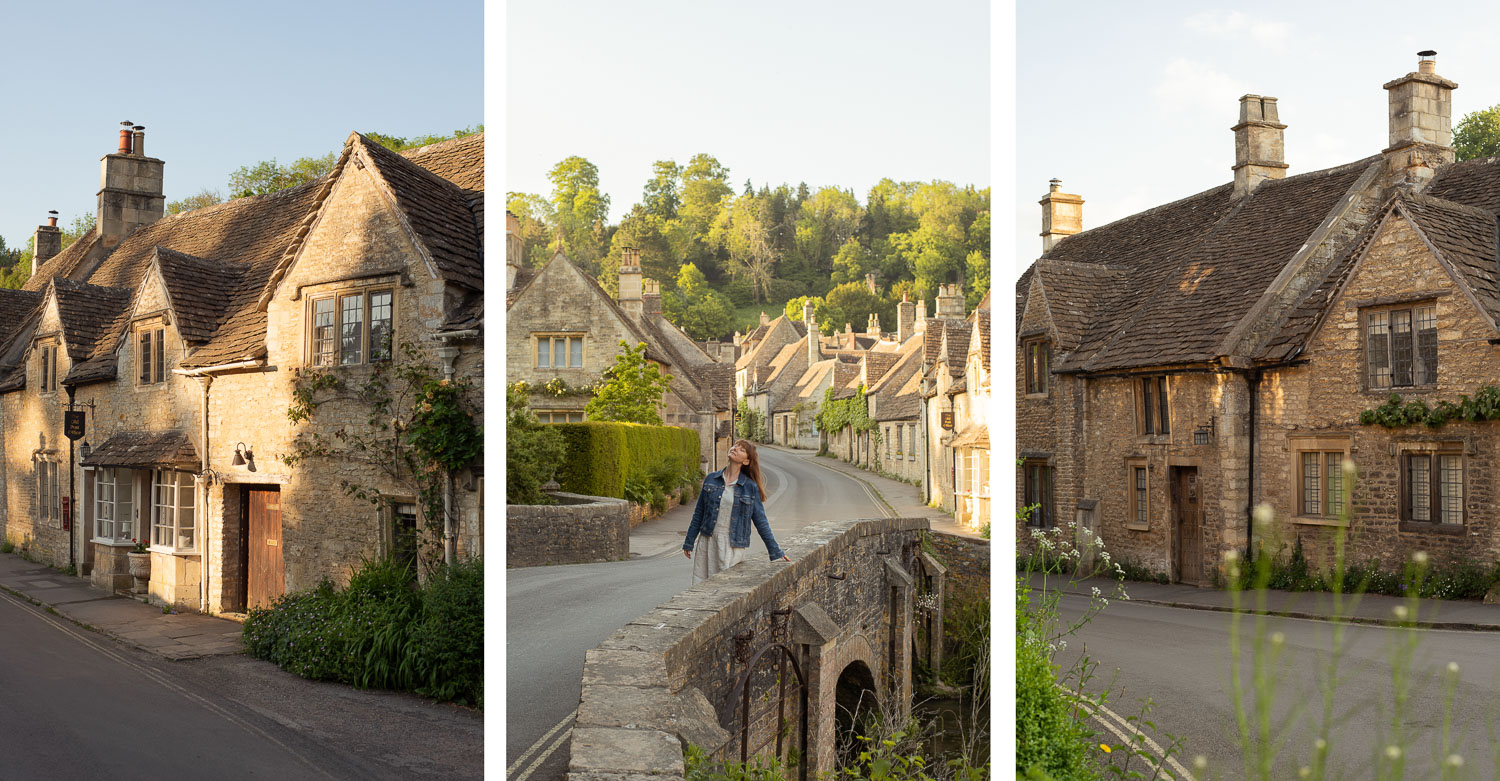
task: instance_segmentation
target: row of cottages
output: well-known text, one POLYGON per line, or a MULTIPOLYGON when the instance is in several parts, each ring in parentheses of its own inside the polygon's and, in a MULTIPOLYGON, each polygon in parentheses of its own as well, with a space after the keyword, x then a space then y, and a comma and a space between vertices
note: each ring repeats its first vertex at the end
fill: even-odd
POLYGON ((1500 557, 1500 523, 1494 477, 1500 467, 1500 423, 1487 421, 1389 427, 1361 422, 1361 413, 1379 407, 1394 394, 1438 408, 1500 381, 1500 291, 1496 217, 1500 212, 1500 157, 1454 162, 1450 131, 1453 82, 1436 74, 1434 52, 1421 52, 1417 70, 1384 84, 1389 104, 1388 147, 1350 164, 1288 177, 1276 99, 1252 94, 1241 97, 1231 183, 1080 233, 1081 199, 1053 188, 1042 200, 1044 253, 1019 279, 1016 420, 1021 472, 1017 500, 1036 509, 1028 522, 1043 527, 1075 520, 1100 532, 1114 552, 1185 583, 1208 583, 1224 571, 1226 553, 1270 541, 1272 549, 1300 541, 1311 558, 1326 563, 1337 530, 1346 530, 1353 560, 1378 560, 1393 568, 1415 551, 1486 561, 1500 557), (1254 525, 1252 509, 1263 502, 1275 510, 1266 538, 1254 525), (1346 487, 1340 465, 1347 458, 1359 468, 1357 482, 1346 487))
POLYGON ((619 273, 619 299, 612 298, 595 280, 572 262, 560 248, 541 269, 522 267, 518 219, 507 212, 507 383, 525 382, 530 390, 529 405, 543 422, 582 422, 591 389, 621 353, 620 343, 646 346, 646 357, 672 378, 662 408, 663 423, 699 432, 701 469, 706 473, 724 467, 731 442, 730 414, 734 391, 733 363, 719 361, 719 345, 698 343, 662 315, 658 282, 643 278, 637 250, 625 249, 619 273))
POLYGON ((825 451, 857 465, 922 485, 924 501, 955 513, 958 520, 977 528, 989 522, 989 446, 986 412, 989 395, 989 297, 966 317, 963 294, 957 285, 941 285, 933 318, 926 315, 926 302, 904 300, 897 305, 897 331, 884 333, 873 314, 864 332, 855 333, 849 323, 842 334, 820 337, 810 305, 805 305, 801 322, 782 317, 768 320, 742 340, 743 353, 736 366, 736 386, 742 398, 768 421, 768 436, 774 444, 825 451), (834 401, 854 398, 863 388, 872 429, 820 432, 815 419, 829 390, 834 401))
MULTIPOLYGON (((363 557, 416 557, 416 530, 428 527, 410 482, 386 477, 378 465, 359 459, 312 458, 290 467, 282 459, 314 435, 327 441, 364 425, 369 408, 349 401, 324 404, 305 422, 289 420, 296 377, 314 368, 358 388, 378 365, 405 364, 403 344, 443 378, 482 384, 483 135, 477 135, 396 154, 356 133, 348 136, 332 172, 310 184, 164 217, 163 161, 144 154, 144 128, 121 132, 118 151, 103 156, 96 228, 64 249, 55 217, 36 232, 34 273, 21 291, 0 291, 0 527, 6 540, 43 562, 75 569, 102 589, 130 589, 127 554, 136 538, 150 546, 150 601, 207 612, 240 612, 326 579, 344 583, 363 557), (85 412, 80 440, 65 437, 64 412, 85 412), (377 502, 346 495, 343 486, 362 486, 377 502)), ((477 463, 443 486, 442 552, 449 560, 482 553, 482 474, 477 463)))

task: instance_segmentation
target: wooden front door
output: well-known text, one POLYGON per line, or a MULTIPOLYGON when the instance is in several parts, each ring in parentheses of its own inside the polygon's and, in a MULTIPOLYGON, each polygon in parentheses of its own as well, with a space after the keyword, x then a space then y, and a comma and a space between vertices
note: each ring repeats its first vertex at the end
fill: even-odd
POLYGON ((284 592, 285 581, 279 487, 247 488, 248 501, 247 580, 247 608, 265 607, 284 592))
POLYGON ((1173 513, 1177 521, 1178 556, 1177 567, 1180 581, 1188 584, 1201 585, 1203 581, 1201 504, 1197 467, 1173 467, 1172 492, 1173 513))

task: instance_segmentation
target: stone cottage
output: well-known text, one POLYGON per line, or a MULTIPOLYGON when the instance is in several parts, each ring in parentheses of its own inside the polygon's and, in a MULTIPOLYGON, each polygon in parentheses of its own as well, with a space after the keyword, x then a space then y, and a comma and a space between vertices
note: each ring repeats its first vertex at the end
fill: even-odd
POLYGON ((1384 84, 1389 107, 1388 146, 1369 157, 1333 168, 1287 176, 1282 123, 1275 97, 1240 97, 1231 182, 1091 230, 1081 231, 1081 197, 1062 193, 1056 179, 1043 199, 1044 253, 1017 282, 1017 444, 1021 460, 1017 502, 1037 508, 1029 523, 1047 527, 1074 519, 1100 532, 1115 553, 1185 583, 1209 583, 1224 572, 1225 554, 1267 541, 1273 549, 1300 541, 1311 558, 1326 562, 1336 531, 1346 530, 1352 557, 1395 567, 1416 550, 1486 562, 1500 558, 1500 526, 1493 481, 1500 450, 1495 421, 1455 419, 1437 426, 1372 424, 1369 416, 1392 396, 1444 410, 1500 382, 1500 291, 1497 287, 1497 215, 1500 211, 1500 158, 1455 162, 1451 142, 1451 93, 1458 85, 1436 73, 1435 52, 1425 51, 1415 70, 1384 84), (1269 528, 1253 526, 1252 509, 1264 502, 1275 512, 1269 528), (1359 471, 1351 486, 1340 466, 1347 458, 1359 471))
MULTIPOLYGON (((312 458, 289 467, 281 458, 295 452, 297 440, 364 425, 367 409, 334 402, 298 424, 288 418, 297 376, 314 369, 356 387, 379 365, 415 360, 445 377, 483 384, 483 135, 471 136, 397 154, 356 133, 347 138, 332 172, 303 186, 164 217, 164 161, 144 153, 144 128, 122 131, 118 149, 103 157, 96 228, 63 250, 56 224, 38 228, 34 272, 22 291, 0 291, 0 492, 0 526, 7 541, 56 566, 73 564, 98 587, 129 588, 126 554, 135 538, 150 546, 150 600, 205 612, 238 612, 327 579, 343 582, 362 557, 412 557, 422 511, 408 489, 365 460, 312 458), (64 411, 82 413, 83 431, 77 441, 64 435, 64 411), (376 503, 339 491, 345 484, 364 487, 376 503)), ((447 513, 435 520, 448 560, 482 553, 482 475, 477 464, 443 487, 447 513)))
POLYGON ((642 277, 638 250, 626 249, 619 274, 620 298, 614 299, 560 250, 541 269, 521 267, 519 256, 508 256, 507 331, 507 383, 526 382, 530 389, 530 407, 543 422, 579 422, 585 420, 584 408, 591 395, 590 389, 616 361, 622 340, 631 346, 646 344, 646 357, 671 376, 670 387, 663 400, 662 422, 698 431, 700 444, 700 466, 704 472, 716 471, 725 464, 730 443, 730 413, 734 390, 734 366, 714 360, 689 336, 662 316, 658 283, 642 277))

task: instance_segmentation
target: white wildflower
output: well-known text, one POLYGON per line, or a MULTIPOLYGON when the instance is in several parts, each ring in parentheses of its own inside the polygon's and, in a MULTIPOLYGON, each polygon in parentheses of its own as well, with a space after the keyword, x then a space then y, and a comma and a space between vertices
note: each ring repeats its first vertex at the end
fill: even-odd
POLYGON ((1322 738, 1316 739, 1314 744, 1315 748, 1320 754, 1326 751, 1328 746, 1326 740, 1322 738))
POLYGON ((1400 759, 1403 753, 1401 747, 1394 745, 1386 746, 1384 753, 1387 758, 1393 761, 1400 759))
POLYGON ((1263 527, 1269 525, 1273 519, 1274 515, 1274 509, 1267 503, 1262 503, 1257 505, 1253 512, 1253 517, 1257 526, 1263 527))
POLYGON ((1407 619, 1409 611, 1405 605, 1398 605, 1393 608, 1393 612, 1396 618, 1403 621, 1407 619))
POLYGON ((1341 468, 1345 478, 1345 485, 1352 483, 1357 473, 1357 466, 1353 459, 1345 457, 1341 463, 1341 468))
POLYGON ((1224 555, 1226 562, 1232 563, 1238 561, 1239 555, 1236 550, 1229 550, 1224 555))
POLYGON ((1429 555, 1424 551, 1419 550, 1413 554, 1412 559, 1415 564, 1419 566, 1425 566, 1429 560, 1429 555))
POLYGON ((1101 551, 1099 555, 1102 560, 1107 564, 1111 561, 1111 555, 1106 551, 1101 551))
POLYGON ((1460 754, 1451 754, 1445 758, 1445 764, 1453 768, 1459 768, 1463 766, 1464 761, 1460 754))
POLYGON ((1195 770, 1203 771, 1208 768, 1208 760, 1206 756, 1200 754, 1193 757, 1193 765, 1195 770))
POLYGON ((1450 675, 1457 675, 1460 671, 1459 665, 1455 662, 1450 661, 1447 665, 1447 670, 1450 675))
POLYGON ((1307 766, 1301 766, 1298 771, 1298 778, 1311 778, 1311 768, 1307 766))
POLYGON ((1278 631, 1279 632, 1273 632, 1270 637, 1270 641, 1273 647, 1278 648, 1282 646, 1285 641, 1285 637, 1283 633, 1278 631))
POLYGON ((1100 589, 1096 586, 1092 588, 1092 593, 1095 598, 1101 597, 1102 593, 1100 589))

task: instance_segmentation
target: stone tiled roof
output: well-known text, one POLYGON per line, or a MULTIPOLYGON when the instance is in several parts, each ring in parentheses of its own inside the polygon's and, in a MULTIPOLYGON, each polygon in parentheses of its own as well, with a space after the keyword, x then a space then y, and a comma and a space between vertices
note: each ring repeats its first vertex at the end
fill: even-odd
POLYGON ((1037 263, 1032 263, 1021 275, 1016 282, 1014 315, 1016 320, 1016 328, 1019 333, 1028 297, 1037 263))
POLYGON ((898 361, 875 383, 868 389, 868 393, 876 397, 874 419, 883 421, 912 419, 918 416, 920 408, 919 390, 921 377, 922 342, 911 338, 897 355, 898 361))
POLYGON ((864 354, 866 380, 869 387, 873 388, 876 384, 901 358, 900 353, 886 352, 871 352, 864 354))
POLYGON ((526 267, 518 267, 512 286, 507 295, 507 309, 514 303, 536 277, 541 269, 526 267))
POLYGON ((480 329, 483 323, 484 301, 482 294, 471 293, 464 302, 447 315, 438 329, 442 332, 453 332, 480 329))
POLYGON ((174 468, 195 472, 201 468, 202 462, 190 438, 180 430, 167 431, 122 432, 111 435, 105 442, 93 448, 88 458, 82 459, 80 463, 86 466, 103 466, 145 468, 174 468))
POLYGON ((990 337, 991 313, 988 308, 981 308, 976 310, 975 320, 980 341, 980 351, 982 363, 986 371, 990 370, 991 364, 991 344, 990 337))
POLYGON ((1295 357, 1326 315, 1326 306, 1343 286, 1358 259, 1372 240, 1382 223, 1381 219, 1373 219, 1366 224, 1349 248, 1329 270, 1321 282, 1311 288, 1302 300, 1288 312, 1277 331, 1257 353, 1256 359, 1265 362, 1278 362, 1295 357))
POLYGON ((193 346, 207 342, 231 313, 226 311, 225 302, 232 301, 240 289, 250 265, 241 263, 224 263, 204 259, 169 249, 159 247, 155 249, 156 262, 176 316, 177 328, 183 339, 193 346))
POLYGON ((1500 288, 1497 284, 1497 225, 1495 212, 1433 197, 1414 195, 1397 199, 1397 208, 1409 214, 1417 228, 1438 253, 1464 280, 1493 326, 1500 321, 1500 288))
POLYGON ((1042 259, 1031 267, 1043 280, 1045 302, 1049 316, 1056 329, 1058 342, 1052 349, 1059 355, 1075 349, 1082 343, 1103 301, 1109 297, 1112 290, 1125 283, 1128 273, 1124 268, 1088 263, 1042 259))
POLYGON ((425 169, 465 190, 484 191, 484 132, 403 151, 400 154, 425 169))
POLYGON ((97 228, 75 241, 57 255, 43 263, 40 269, 35 271, 22 286, 23 290, 37 292, 43 291, 50 280, 57 276, 68 277, 73 275, 99 242, 100 237, 97 228))
POLYGON ((1453 164, 1441 169, 1424 191, 1426 195, 1464 205, 1483 209, 1495 213, 1500 213, 1500 156, 1470 160, 1453 164))
POLYGON ((734 367, 726 363, 714 363, 700 367, 696 370, 707 384, 712 394, 716 410, 725 410, 732 409, 735 405, 735 388, 734 367))
POLYGON ((393 194, 398 208, 431 257, 442 278, 477 290, 483 290, 483 245, 478 223, 470 205, 470 195, 456 185, 361 135, 356 134, 354 141, 373 164, 377 173, 393 194))
POLYGON ((0 289, 0 345, 8 344, 19 332, 29 319, 37 313, 45 297, 42 292, 24 290, 0 289))
POLYGON ((56 296, 59 315, 69 358, 75 362, 82 362, 91 357, 100 342, 113 335, 109 331, 128 306, 132 295, 131 289, 106 287, 72 281, 59 277, 51 281, 56 296))
POLYGON ((857 364, 838 361, 834 366, 834 374, 832 382, 833 395, 834 399, 840 399, 853 398, 858 388, 850 383, 857 383, 859 379, 859 368, 857 364))
POLYGON ((955 396, 967 392, 967 376, 957 378, 945 393, 949 396, 955 396))

